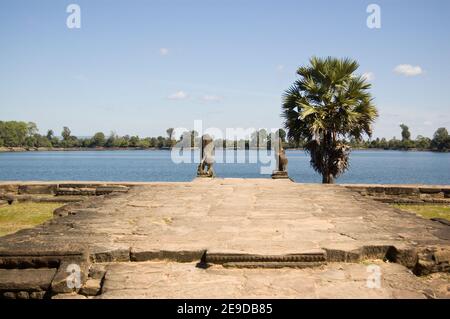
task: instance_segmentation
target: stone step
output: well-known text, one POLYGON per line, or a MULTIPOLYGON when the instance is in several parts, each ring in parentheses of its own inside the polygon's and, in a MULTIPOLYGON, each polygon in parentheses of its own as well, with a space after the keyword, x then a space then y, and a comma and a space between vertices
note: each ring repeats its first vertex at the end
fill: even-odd
POLYGON ((245 254, 238 254, 216 253, 209 254, 207 253, 205 257, 205 262, 211 264, 241 263, 309 263, 326 262, 326 253, 306 253, 298 254, 276 255, 267 255, 245 254))
POLYGON ((0 298, 13 299, 42 299, 49 290, 53 279, 56 273, 56 268, 42 268, 40 269, 0 269, 0 298))
POLYGON ((126 186, 120 185, 109 185, 107 186, 100 186, 96 187, 96 195, 103 195, 113 193, 124 193, 128 192, 130 188, 126 186))
POLYGON ((318 267, 326 265, 326 262, 228 262, 221 265, 226 268, 266 268, 270 269, 283 268, 299 268, 297 269, 308 268, 318 267))
POLYGON ((96 194, 96 189, 94 188, 71 188, 65 187, 67 188, 58 188, 56 192, 56 195, 59 196, 72 196, 76 195, 95 196, 96 194))

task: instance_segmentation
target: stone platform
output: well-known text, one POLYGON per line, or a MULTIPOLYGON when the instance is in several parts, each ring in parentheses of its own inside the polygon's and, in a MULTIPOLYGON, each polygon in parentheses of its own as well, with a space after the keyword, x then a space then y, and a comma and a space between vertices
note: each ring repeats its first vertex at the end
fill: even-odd
MULTIPOLYGON (((350 297, 364 297, 447 296, 449 282, 448 277, 450 253, 450 227, 392 208, 339 185, 298 184, 286 179, 197 179, 192 182, 180 183, 149 183, 132 187, 129 192, 96 197, 67 208, 67 216, 59 217, 40 226, 0 238, 0 272, 7 272, 17 268, 60 268, 55 276, 63 276, 67 260, 77 261, 86 266, 84 281, 92 282, 98 280, 102 287, 100 297, 184 297, 166 287, 182 285, 187 297, 206 297, 197 290, 217 289, 216 293, 211 292, 211 297, 344 297, 347 291, 350 297), (389 285, 377 291, 361 287, 367 262, 376 259, 392 262, 396 265, 381 263, 380 267, 390 274, 389 285), (429 285, 420 277, 413 275, 411 271, 418 275, 437 273, 439 285, 429 285), (336 275, 340 284, 325 292, 328 271, 336 275), (295 290, 288 282, 300 282, 303 278, 316 287, 313 293, 300 284, 295 290), (93 274, 91 270, 98 266, 103 267, 100 276, 93 274), (356 281, 350 280, 353 272, 361 274, 356 281), (191 284, 185 278, 190 275, 194 276, 191 284), (346 290, 354 282, 356 290, 346 290), (274 279, 278 284, 268 289, 274 279), (251 290, 252 284, 260 288, 251 290)), ((68 292, 52 284, 46 296, 68 292)))

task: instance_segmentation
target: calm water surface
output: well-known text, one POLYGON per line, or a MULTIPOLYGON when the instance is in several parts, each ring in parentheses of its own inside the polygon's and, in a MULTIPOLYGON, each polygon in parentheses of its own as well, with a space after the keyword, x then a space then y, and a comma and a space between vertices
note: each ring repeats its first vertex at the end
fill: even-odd
MULTIPOLYGON (((176 164, 171 161, 171 152, 162 150, 138 151, 132 151, 91 151, 69 152, 42 152, 0 153, 0 180, 71 180, 122 181, 191 181, 196 175, 196 164, 176 164)), ((441 184, 450 184, 450 153, 383 151, 353 151, 351 155, 351 169, 338 179, 337 183, 383 183, 387 184, 406 183, 441 184)), ((288 173, 296 182, 321 182, 321 177, 313 171, 309 163, 309 156, 302 151, 286 151, 289 161, 288 173)), ((215 169, 218 177, 270 178, 270 175, 260 175, 260 164, 252 164, 247 162, 242 164, 229 164, 217 163, 215 169)), ((235 156, 241 158, 246 155, 244 151, 233 152, 229 151, 227 155, 235 156)), ((257 151, 250 151, 247 156, 257 157, 257 151)))

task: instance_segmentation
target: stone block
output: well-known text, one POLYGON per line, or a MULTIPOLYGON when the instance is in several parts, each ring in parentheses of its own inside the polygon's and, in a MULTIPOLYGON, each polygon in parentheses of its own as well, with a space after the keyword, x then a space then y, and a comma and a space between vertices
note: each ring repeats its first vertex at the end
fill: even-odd
POLYGON ((105 265, 93 264, 92 264, 89 270, 89 278, 102 280, 104 277, 106 273, 106 269, 105 265))
POLYGON ((138 261, 161 260, 169 260, 179 262, 192 262, 196 261, 200 262, 205 252, 204 250, 192 251, 170 251, 156 250, 152 251, 138 250, 132 248, 130 255, 131 261, 138 261))
POLYGON ((128 249, 118 249, 114 250, 109 250, 93 252, 90 257, 92 262, 98 262, 96 263, 105 262, 125 262, 130 261, 130 250, 128 249))
POLYGON ((389 253, 392 248, 391 246, 363 246, 361 250, 361 258, 368 259, 384 259, 389 253))
POLYGON ((16 296, 17 299, 30 299, 29 293, 25 291, 21 291, 17 293, 16 296))
POLYGON ((29 295, 30 299, 44 299, 46 292, 44 291, 40 291, 38 292, 31 292, 29 295))
POLYGON ((376 186, 374 187, 367 187, 367 193, 371 195, 377 195, 384 194, 385 192, 385 188, 381 186, 376 186))
POLYGON ((5 299, 16 299, 16 293, 12 292, 4 292, 2 296, 5 299))
POLYGON ((56 185, 52 184, 46 184, 42 185, 20 185, 18 189, 18 193, 21 194, 34 194, 32 195, 39 194, 55 194, 56 192, 56 185))
POLYGON ((95 196, 96 194, 96 189, 94 188, 58 188, 56 192, 57 197, 58 196, 95 196))
POLYGON ((91 278, 87 280, 83 286, 80 291, 81 294, 88 296, 95 296, 99 294, 101 290, 101 279, 95 279, 91 278))
POLYGON ((450 249, 446 249, 442 248, 435 251, 433 255, 434 255, 435 262, 439 264, 444 263, 450 263, 450 249))
POLYGON ((433 187, 420 187, 419 189, 420 193, 427 194, 437 194, 442 192, 442 190, 441 188, 433 187))
POLYGON ((385 194, 388 195, 418 195, 419 193, 419 188, 411 187, 396 187, 392 186, 394 187, 385 187, 385 194))
POLYGON ((13 193, 17 194, 18 192, 19 185, 17 184, 2 184, 4 185, 0 185, 0 192, 9 193, 13 193))
POLYGON ((274 171, 271 176, 273 180, 274 179, 288 179, 289 177, 287 172, 285 171, 274 171))
POLYGON ((393 261, 411 269, 417 264, 418 258, 418 254, 416 250, 417 249, 411 248, 409 249, 400 249, 396 250, 394 259, 391 261, 393 261))
POLYGON ((121 185, 112 185, 108 186, 98 186, 96 189, 96 195, 102 195, 109 194, 115 192, 125 193, 129 191, 129 187, 128 187, 121 185))
POLYGON ((49 256, 39 255, 39 251, 36 255, 24 256, 0 256, 0 268, 7 269, 13 269, 18 268, 22 269, 29 268, 54 268, 56 269, 59 265, 59 257, 55 256, 49 256))
POLYGON ((442 191, 444 193, 444 197, 446 198, 450 198, 450 188, 443 188, 442 191))
POLYGON ((88 277, 89 270, 89 266, 87 262, 83 261, 75 260, 66 260, 61 262, 60 266, 51 283, 51 288, 52 292, 58 294, 63 293, 67 293, 78 292, 82 286, 86 281, 88 277))
POLYGON ((58 188, 76 188, 74 189, 83 188, 95 188, 99 186, 106 186, 105 184, 99 183, 62 183, 58 185, 58 188))
POLYGON ((56 269, 52 268, 41 268, 39 269, 0 269, 0 291, 13 291, 17 292, 24 291, 44 291, 48 290, 51 284, 52 280, 56 273, 56 269))

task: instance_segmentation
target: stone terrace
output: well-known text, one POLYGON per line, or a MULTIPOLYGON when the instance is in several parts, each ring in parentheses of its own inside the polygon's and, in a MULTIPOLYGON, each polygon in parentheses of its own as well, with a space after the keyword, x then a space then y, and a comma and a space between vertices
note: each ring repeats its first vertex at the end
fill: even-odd
MULTIPOLYGON (((395 267, 382 263, 381 267, 388 273, 396 272, 393 288, 376 293, 363 287, 361 279, 353 293, 361 297, 429 296, 424 291, 431 289, 417 277, 408 272, 408 268, 419 274, 449 272, 450 227, 406 213, 337 185, 298 184, 287 180, 253 179, 197 179, 186 183, 150 183, 134 187, 127 193, 96 197, 67 208, 67 216, 57 218, 40 226, 0 238, 0 268, 60 267, 65 258, 81 258, 88 268, 84 279, 103 286, 102 297, 184 297, 176 292, 167 292, 167 285, 178 284, 191 291, 186 297, 205 297, 194 292, 221 283, 221 278, 225 280, 224 286, 242 285, 244 279, 260 288, 253 290, 224 288, 223 295, 211 293, 211 297, 250 297, 254 296, 313 297, 333 296, 333 292, 311 294, 282 288, 282 282, 297 281, 303 276, 310 279, 310 285, 317 285, 328 270, 346 279, 353 272, 361 274, 365 272, 364 260, 383 259, 398 263, 395 267), (183 275, 189 268, 198 278, 189 286, 183 275), (268 288, 269 279, 281 276, 278 288, 268 288), (214 265, 207 269, 197 268, 196 263, 214 265), (410 283, 408 293, 400 289, 404 283, 410 283), (165 277, 166 285, 150 283, 158 280, 165 277), (100 276, 91 271, 101 265, 100 276), (151 274, 144 278, 139 272, 151 274), (122 280, 125 273, 130 280, 122 280), (395 288, 404 292, 395 294, 395 288)), ((344 280, 345 284, 335 289, 335 296, 343 296, 343 290, 352 282, 344 280)), ((51 295, 68 291, 58 288, 53 279, 51 295)), ((442 284, 448 289, 448 277, 444 277, 442 284)), ((2 286, 0 272, 0 291, 2 286)))

